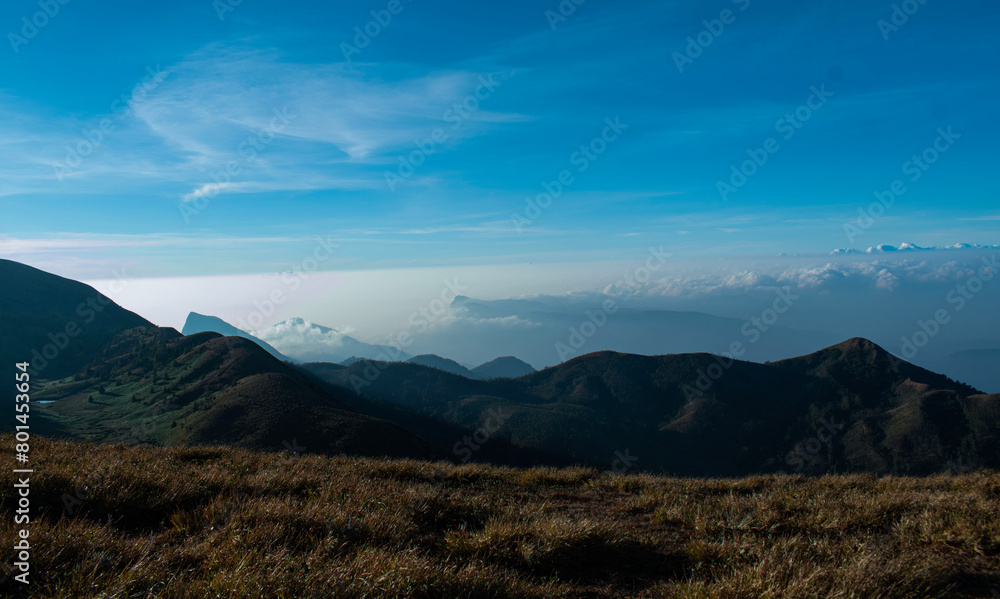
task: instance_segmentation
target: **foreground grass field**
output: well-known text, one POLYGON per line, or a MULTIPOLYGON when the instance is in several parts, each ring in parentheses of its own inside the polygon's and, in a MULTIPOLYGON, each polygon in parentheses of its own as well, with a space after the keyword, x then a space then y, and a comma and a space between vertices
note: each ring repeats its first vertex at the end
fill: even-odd
MULTIPOLYGON (((1000 597, 1000 474, 988 473, 912 478, 858 476, 677 479, 639 475, 614 475, 586 469, 516 469, 471 465, 255 453, 213 448, 164 449, 64 442, 35 438, 31 450, 31 586, 6 579, 0 593, 41 597, 658 597, 706 598, 809 597, 1000 597)), ((15 541, 13 473, 3 470, 0 536, 8 575, 15 541)), ((14 448, 13 436, 1 435, 0 447, 14 448)))

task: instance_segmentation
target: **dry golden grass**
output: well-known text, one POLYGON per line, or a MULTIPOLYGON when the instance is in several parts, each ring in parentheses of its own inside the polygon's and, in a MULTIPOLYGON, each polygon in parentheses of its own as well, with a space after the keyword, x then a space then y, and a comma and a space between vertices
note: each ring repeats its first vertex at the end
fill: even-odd
MULTIPOLYGON (((29 588, 7 579, 0 592, 38 597, 346 597, 601 597, 762 598, 988 597, 1000 596, 1000 475, 992 473, 907 478, 854 475, 814 478, 761 476, 742 479, 676 479, 643 475, 614 475, 589 469, 519 469, 397 460, 267 454, 215 448, 162 449, 76 443, 37 438, 32 441, 32 583, 29 588)), ((12 472, 3 471, 0 536, 7 565, 14 542, 12 472)), ((2 435, 0 446, 13 447, 13 437, 2 435)))

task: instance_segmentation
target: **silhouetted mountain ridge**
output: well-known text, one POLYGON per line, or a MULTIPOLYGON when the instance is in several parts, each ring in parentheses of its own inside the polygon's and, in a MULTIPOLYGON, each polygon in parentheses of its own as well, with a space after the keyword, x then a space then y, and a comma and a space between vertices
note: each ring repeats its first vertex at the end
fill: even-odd
POLYGON ((0 259, 0 363, 8 365, 26 361, 31 363, 31 370, 38 378, 59 378, 72 374, 89 361, 119 332, 139 326, 154 326, 140 316, 124 309, 88 285, 39 270, 21 263, 0 259))
POLYGON ((513 380, 477 381, 413 365, 359 362, 340 370, 323 372, 315 365, 304 366, 334 383, 366 382, 360 390, 366 396, 468 428, 482 427, 487 410, 505 410, 509 415, 494 437, 531 449, 606 468, 627 449, 640 458, 633 467, 689 475, 732 475, 782 470, 819 473, 831 470, 922 473, 942 470, 955 459, 988 467, 1000 466, 997 413, 1000 396, 986 396, 968 386, 900 360, 868 340, 851 339, 808 355, 768 364, 745 362, 710 354, 643 356, 606 351, 591 353, 513 380), (815 452, 795 455, 805 444, 815 450, 817 436, 827 438, 815 452), (363 377, 374 367, 380 374, 371 381, 363 377))
POLYGON ((453 360, 433 354, 421 354, 408 359, 407 362, 437 369, 454 374, 467 377, 471 377, 470 370, 453 360))
MULTIPOLYGON (((407 362, 437 369, 471 379, 508 378, 514 378, 535 372, 533 367, 513 356, 500 357, 470 369, 453 360, 433 354, 422 354, 406 360, 407 362)), ((350 365, 359 359, 352 359, 340 363, 344 365, 350 365)))
POLYGON ((515 378, 536 372, 534 368, 525 362, 513 356, 504 356, 485 363, 472 369, 470 374, 475 378, 483 379, 494 378, 515 378))

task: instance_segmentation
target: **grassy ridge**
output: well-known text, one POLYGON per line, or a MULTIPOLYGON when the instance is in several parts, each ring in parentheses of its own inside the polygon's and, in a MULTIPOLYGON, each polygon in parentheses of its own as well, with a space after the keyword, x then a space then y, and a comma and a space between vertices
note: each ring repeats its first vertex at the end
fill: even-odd
MULTIPOLYGON (((706 597, 990 597, 1000 583, 1000 474, 986 473, 910 478, 857 475, 815 478, 759 476, 741 479, 680 479, 641 475, 613 475, 589 469, 522 469, 400 460, 272 454, 215 448, 159 448, 88 444, 37 438, 32 445, 32 583, 28 595, 40 597, 706 597)), ((0 501, 0 543, 8 549, 14 544, 13 495, 5 490, 0 501)), ((0 474, 2 487, 10 490, 14 478, 8 469, 0 474)), ((12 435, 2 435, 0 446, 13 447, 12 435)), ((2 591, 21 586, 7 580, 2 591)))
POLYGON ((206 333, 180 337, 171 329, 136 328, 118 335, 102 356, 72 377, 35 384, 33 401, 56 400, 49 404, 38 404, 35 423, 38 432, 51 436, 98 442, 146 443, 164 446, 218 444, 275 452, 295 442, 317 453, 407 457, 430 459, 443 457, 443 452, 400 428, 357 412, 307 375, 279 361, 249 340, 206 333))
MULTIPOLYGON (((302 367, 334 386, 349 387, 358 382, 364 397, 471 431, 484 426, 492 409, 506 415, 490 437, 562 459, 549 465, 578 463, 606 469, 624 447, 641 456, 640 466, 644 471, 685 476, 742 476, 786 470, 812 475, 859 472, 901 475, 927 475, 946 471, 957 461, 972 467, 1000 469, 1000 395, 983 395, 968 386, 898 359, 868 340, 854 338, 811 354, 767 364, 743 362, 703 353, 644 356, 605 351, 588 354, 520 378, 476 381, 413 364, 357 362, 347 367, 308 363, 302 367), (808 459, 795 455, 811 442, 808 459)), ((380 415, 407 429, 407 420, 382 411, 380 415)))

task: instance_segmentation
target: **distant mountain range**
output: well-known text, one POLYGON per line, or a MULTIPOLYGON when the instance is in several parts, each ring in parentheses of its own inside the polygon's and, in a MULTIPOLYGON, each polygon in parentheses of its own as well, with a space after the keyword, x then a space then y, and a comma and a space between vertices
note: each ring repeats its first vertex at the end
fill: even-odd
POLYGON ((534 368, 525 362, 513 356, 503 356, 471 369, 470 374, 470 378, 482 379, 499 378, 516 378, 535 372, 534 368))
POLYGON ((283 354, 297 361, 306 362, 322 361, 339 362, 354 357, 373 359, 381 359, 404 360, 410 358, 410 354, 389 346, 364 343, 338 330, 316 324, 301 318, 292 318, 269 327, 247 331, 250 335, 272 345, 283 354))
MULTIPOLYGON (((88 286, 7 261, 0 261, 0 360, 33 362, 33 400, 54 402, 31 406, 35 433, 99 441, 199 445, 223 444, 246 448, 494 462, 504 464, 582 464, 619 471, 643 470, 695 476, 726 476, 779 471, 818 474, 830 471, 917 474, 982 467, 1000 468, 1000 395, 991 395, 896 358, 867 340, 855 338, 807 355, 766 364, 738 361, 707 353, 648 356, 602 351, 579 356, 553 367, 508 379, 530 366, 512 359, 495 360, 467 372, 481 380, 446 371, 464 367, 438 357, 420 356, 420 363, 359 360, 347 366, 330 362, 296 365, 281 361, 250 339, 207 332, 184 336, 172 329, 160 328, 118 306, 88 286)), ((327 332, 304 321, 289 321, 292 329, 327 332)))
MULTIPOLYGON (((803 357, 763 364, 736 361, 710 354, 643 356, 606 352, 589 354, 514 380, 478 381, 414 364, 357 362, 348 367, 306 363, 303 367, 332 384, 359 389, 366 398, 471 430, 492 429, 489 436, 522 449, 558 456, 562 461, 612 469, 636 458, 628 467, 678 474, 723 476, 782 471, 811 473, 860 471, 920 474, 944 470, 951 464, 1000 466, 1000 395, 989 395, 898 359, 871 342, 855 338, 803 357)), ((466 448, 459 443, 452 452, 460 455, 466 448)))
POLYGON ((481 300, 459 295, 451 304, 450 315, 466 324, 421 333, 421 340, 427 347, 447 347, 452 354, 468 362, 486 361, 498 355, 514 356, 538 367, 550 366, 599 349, 654 355, 696 351, 726 353, 735 340, 742 342, 746 351, 742 359, 761 361, 805 353, 840 341, 843 337, 820 330, 800 330, 778 325, 766 326, 766 334, 745 320, 717 316, 700 312, 638 309, 620 301, 613 315, 603 314, 597 304, 586 302, 553 306, 539 300, 481 300))
POLYGON ((470 369, 452 360, 432 354, 423 354, 409 359, 407 362, 433 368, 472 379, 509 378, 516 378, 536 371, 533 367, 515 357, 510 356, 500 357, 470 369))
MULTIPOLYGON (((535 372, 532 366, 512 356, 500 357, 474 368, 468 368, 450 359, 431 354, 427 354, 411 357, 404 352, 385 346, 367 344, 340 333, 333 329, 312 323, 300 318, 293 318, 259 331, 264 336, 277 340, 296 354, 297 358, 321 356, 339 357, 337 353, 330 353, 331 340, 338 349, 333 351, 354 351, 359 352, 344 360, 322 360, 348 365, 361 360, 399 357, 391 361, 409 361, 471 378, 480 379, 503 377, 512 378, 535 372), (298 347, 292 339, 293 335, 298 341, 298 347)), ((182 331, 185 336, 205 332, 214 332, 226 336, 240 337, 253 341, 279 360, 296 362, 300 360, 285 355, 263 340, 230 324, 219 318, 191 312, 188 316, 182 331)))

